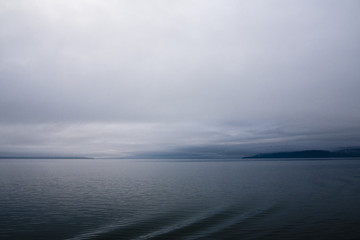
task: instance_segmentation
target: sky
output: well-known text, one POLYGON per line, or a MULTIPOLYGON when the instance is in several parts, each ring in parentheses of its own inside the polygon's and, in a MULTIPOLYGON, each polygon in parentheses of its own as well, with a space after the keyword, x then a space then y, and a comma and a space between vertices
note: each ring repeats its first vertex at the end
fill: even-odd
POLYGON ((106 1, 100 0, 0 0, 0 155, 24 155, 122 157, 163 153, 216 155, 237 154, 243 155, 271 151, 318 149, 334 149, 360 146, 360 0, 314 0, 291 1, 283 0, 185 0, 179 1, 157 0, 106 1))

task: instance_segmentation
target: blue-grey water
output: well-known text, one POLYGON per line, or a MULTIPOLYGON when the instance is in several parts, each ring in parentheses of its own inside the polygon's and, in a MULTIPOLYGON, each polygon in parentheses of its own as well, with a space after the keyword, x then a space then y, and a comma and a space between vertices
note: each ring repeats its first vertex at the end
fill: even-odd
POLYGON ((343 239, 360 239, 360 161, 343 159, 329 160, 195 161, 116 160, 26 159, 1 159, 0 164, 0 239, 66 239, 70 240, 91 239, 343 239))

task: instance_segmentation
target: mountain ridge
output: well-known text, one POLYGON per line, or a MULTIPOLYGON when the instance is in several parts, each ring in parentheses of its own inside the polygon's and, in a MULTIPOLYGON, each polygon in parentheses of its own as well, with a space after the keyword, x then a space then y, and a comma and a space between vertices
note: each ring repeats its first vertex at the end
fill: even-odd
POLYGON ((318 150, 312 150, 294 151, 284 152, 266 153, 256 154, 251 156, 243 157, 243 159, 249 159, 270 158, 339 158, 356 157, 360 157, 360 148, 355 148, 351 149, 345 149, 336 151, 318 150))

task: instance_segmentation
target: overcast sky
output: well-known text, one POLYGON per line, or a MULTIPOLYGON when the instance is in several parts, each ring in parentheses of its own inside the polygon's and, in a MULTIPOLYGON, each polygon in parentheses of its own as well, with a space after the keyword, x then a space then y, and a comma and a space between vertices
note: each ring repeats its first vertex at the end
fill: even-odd
POLYGON ((193 151, 197 149, 219 151, 223 149, 237 149, 245 153, 275 150, 330 149, 360 145, 360 0, 304 0, 298 1, 276 0, 183 0, 179 1, 159 0, 132 0, 126 1, 104 0, 0 0, 0 153, 92 156, 126 156, 146 152, 193 151))

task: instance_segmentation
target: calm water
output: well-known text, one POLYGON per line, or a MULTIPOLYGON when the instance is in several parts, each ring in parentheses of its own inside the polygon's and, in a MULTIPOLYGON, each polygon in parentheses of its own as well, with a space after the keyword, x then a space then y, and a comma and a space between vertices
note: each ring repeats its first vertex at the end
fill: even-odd
POLYGON ((0 239, 155 239, 360 239, 360 160, 281 160, 221 162, 199 162, 119 160, 4 160, 0 161, 0 239))

